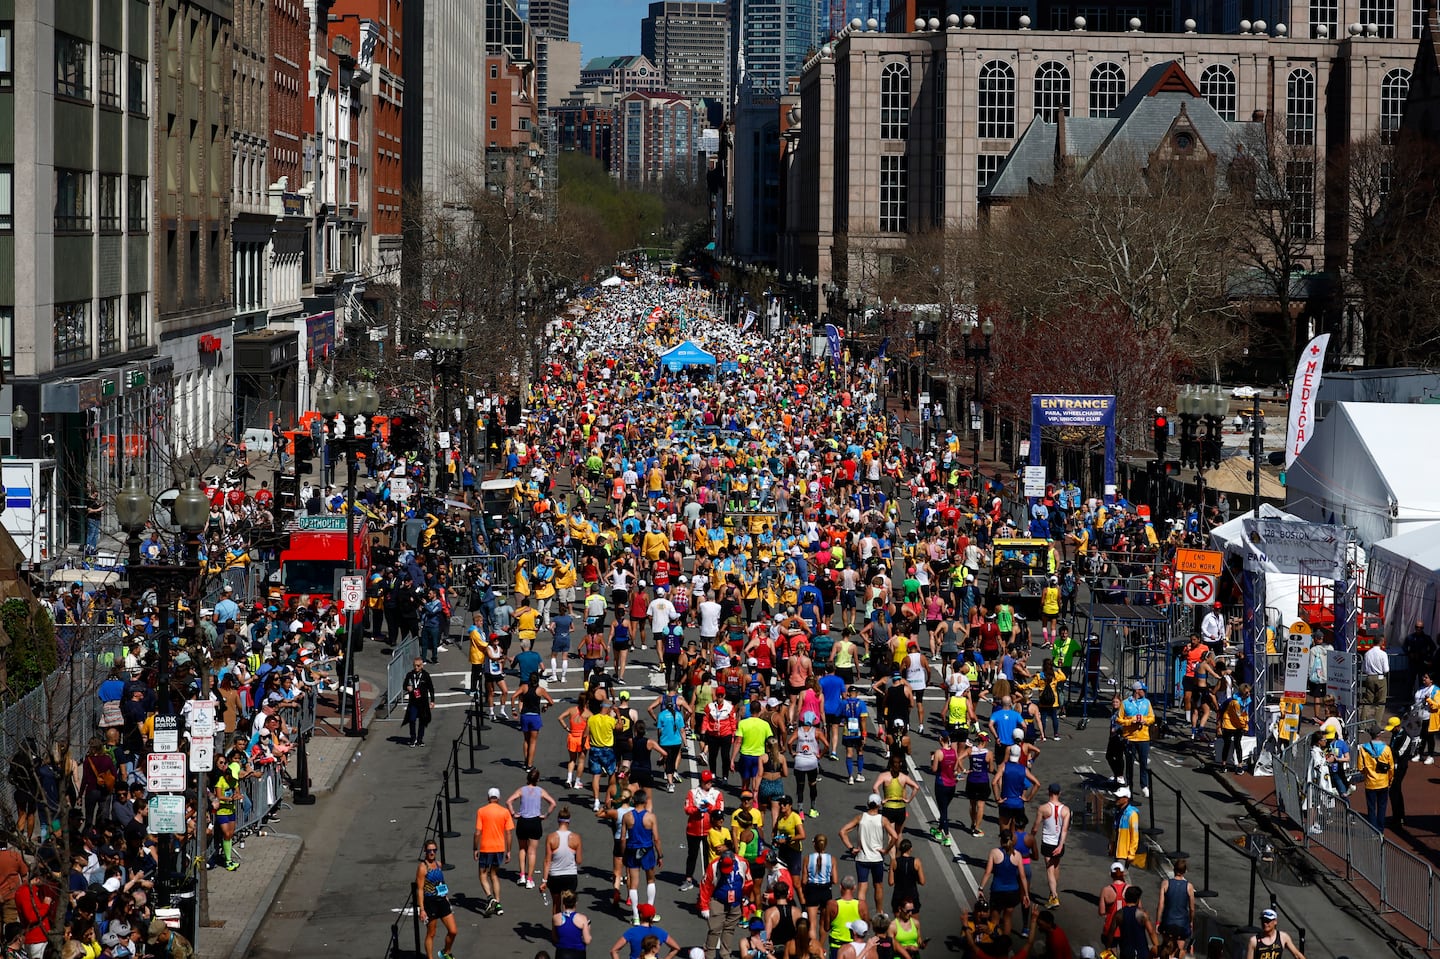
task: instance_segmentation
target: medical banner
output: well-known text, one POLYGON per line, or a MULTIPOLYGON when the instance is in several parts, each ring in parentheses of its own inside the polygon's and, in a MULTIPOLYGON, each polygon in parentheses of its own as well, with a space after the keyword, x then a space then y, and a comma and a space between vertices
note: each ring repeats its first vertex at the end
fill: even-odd
POLYGON ((1099 427, 1105 430, 1104 467, 1104 499, 1106 503, 1113 503, 1116 491, 1115 470, 1116 398, 1112 395, 1072 395, 1032 394, 1032 409, 1029 460, 1032 466, 1041 465, 1042 427, 1099 427))
POLYGON ((832 363, 838 366, 841 361, 841 341, 840 332, 834 324, 826 324, 825 330, 831 353, 832 363))
POLYGON ((1286 469, 1290 468, 1311 437, 1314 425, 1314 406, 1323 372, 1324 361, 1330 333, 1323 333, 1312 339, 1300 356, 1292 385, 1289 410, 1285 462, 1286 469))

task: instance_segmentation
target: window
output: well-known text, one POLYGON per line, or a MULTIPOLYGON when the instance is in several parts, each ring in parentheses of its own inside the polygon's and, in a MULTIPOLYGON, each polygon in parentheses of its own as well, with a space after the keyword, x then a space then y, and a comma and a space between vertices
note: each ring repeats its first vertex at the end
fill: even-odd
POLYGON ((1290 218, 1288 232, 1293 240, 1311 240, 1314 234, 1315 190, 1315 170, 1314 161, 1306 159, 1286 161, 1286 189, 1290 202, 1290 218))
POLYGON ((891 62, 883 68, 881 79, 881 138, 889 140, 907 140, 910 108, 910 71, 905 64, 891 62))
POLYGON ((56 304, 54 328, 54 365, 59 366, 89 360, 91 356, 91 334, 89 322, 89 305, 88 300, 56 304))
POLYGON ((1098 64, 1092 72, 1089 83, 1089 115, 1093 118, 1104 118, 1113 117, 1126 92, 1126 76, 1123 68, 1115 63, 1106 61, 1098 64))
POLYGON ((1422 33, 1425 20, 1425 16, 1426 0, 1412 0, 1411 25, 1411 39, 1419 39, 1422 33))
POLYGON ((489 71, 490 79, 498 79, 498 65, 491 65, 489 71))
POLYGON ((55 174, 55 218, 54 227, 57 232, 81 232, 91 230, 90 216, 89 172, 57 168, 55 174))
POLYGON ((120 302, 119 297, 110 297, 97 300, 97 319, 99 354, 101 358, 121 352, 122 348, 119 309, 120 302))
POLYGON ((1374 24, 1377 28, 1377 36, 1381 38, 1394 39, 1396 27, 1396 0, 1360 0, 1360 22, 1367 26, 1374 24))
POLYGON ((1411 80, 1410 71, 1402 68, 1397 68, 1386 74, 1382 80, 1380 103, 1380 132, 1383 143, 1395 144, 1401 123, 1411 80))
POLYGON ((1002 154, 978 154, 977 159, 977 190, 983 190, 989 185, 1000 168, 1005 158, 1002 154))
POLYGON ((10 306, 0 306, 0 371, 8 374, 14 372, 14 308, 10 306))
POLYGON ((1224 120, 1235 122, 1237 113, 1237 96, 1235 75, 1228 67, 1221 65, 1207 66, 1202 72, 1199 83, 1200 94, 1224 120))
POLYGON ((1061 115, 1069 113, 1071 89, 1069 69, 1062 63, 1057 61, 1047 61, 1040 66, 1035 75, 1034 108, 1036 117, 1050 123, 1056 123, 1061 115))
POLYGON ((123 57, 119 52, 101 47, 99 53, 97 68, 97 78, 98 98, 101 105, 117 108, 121 107, 121 73, 123 57))
POLYGON ((0 231, 12 231, 14 226, 13 221, 13 201, 14 197, 13 182, 13 165, 0 165, 0 231))
POLYGON ((1050 7, 1048 29, 1054 31, 1067 31, 1073 29, 1073 20, 1070 7, 1062 5, 1050 7))
POLYGON ((932 159, 931 208, 932 225, 939 227, 945 224, 946 121, 945 115, 946 97, 946 67, 944 59, 937 59, 934 66, 933 99, 933 123, 934 127, 932 159))
POLYGON ((56 95, 89 100, 90 94, 89 42, 57 32, 55 36, 56 95))
POLYGON ((146 115, 148 108, 148 79, 147 62, 138 58, 130 57, 128 61, 127 93, 128 97, 128 108, 130 112, 140 115, 146 115))
POLYGON ((148 179, 144 177, 130 176, 127 182, 127 228, 132 232, 146 232, 148 228, 148 179))
POLYGON ((13 85, 13 23, 0 23, 0 89, 10 89, 13 85))
POLYGON ((1287 142, 1293 145, 1313 145, 1315 141, 1316 99, 1316 85, 1314 76, 1309 70, 1299 69, 1291 72, 1287 81, 1287 99, 1286 122, 1287 142))
POLYGON ((1324 27, 1328 36, 1332 38, 1336 37, 1339 19, 1339 0, 1310 0, 1309 12, 1311 36, 1315 37, 1319 35, 1318 28, 1324 27))
POLYGON ((881 154, 880 162, 880 231, 885 232, 905 232, 907 228, 907 173, 905 156, 898 154, 881 154))
POLYGON ((146 345, 148 339, 147 332, 147 316, 145 306, 145 293, 135 293, 127 295, 126 310, 126 336, 127 348, 132 350, 146 345))
POLYGON ((498 93, 492 90, 489 94, 489 103, 492 105, 498 105, 498 93))
POLYGON ((498 121, 497 117, 493 115, 489 117, 489 130, 498 130, 498 121))
POLYGON ((103 232, 119 232, 121 227, 121 177, 117 174, 100 174, 98 182, 99 189, 98 206, 99 229, 103 232))
POLYGON ((996 59, 983 64, 980 72, 978 92, 979 118, 978 135, 981 140, 1010 139, 1015 136, 1016 110, 1014 70, 1006 63, 996 59))

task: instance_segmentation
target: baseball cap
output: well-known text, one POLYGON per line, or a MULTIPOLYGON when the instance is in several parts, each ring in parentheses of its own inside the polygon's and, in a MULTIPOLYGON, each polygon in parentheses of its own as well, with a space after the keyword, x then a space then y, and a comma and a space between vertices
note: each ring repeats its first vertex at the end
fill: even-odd
POLYGON ((656 915, 656 910, 654 906, 647 903, 638 905, 638 914, 641 920, 653 920, 656 915))
POLYGON ((1021 747, 1017 745, 1012 745, 1008 747, 1008 756, 1010 761, 1019 761, 1021 754, 1021 747))
POLYGON ((622 701, 628 701, 630 698, 630 694, 627 690, 622 690, 617 693, 617 698, 622 701))
POLYGON ((1145 689, 1145 684, 1138 680, 1133 682, 1131 686, 1131 690, 1142 691, 1145 689))
POLYGON ((1398 728, 1402 725, 1401 720, 1397 717, 1391 717, 1386 721, 1385 729, 1388 731, 1398 728))
POLYGON ((1217 601, 1212 604, 1212 609, 1223 609, 1223 602, 1217 601))
POLYGON ((1261 916, 1264 921, 1274 921, 1278 920, 1278 914, 1276 910, 1266 908, 1268 909, 1263 910, 1261 916))
POLYGON ((749 657, 747 660, 747 665, 752 666, 758 666, 758 660, 754 657, 749 657))
POLYGON ((882 798, 879 793, 871 793, 868 798, 868 805, 873 806, 879 806, 882 802, 882 798))
POLYGON ((1126 872, 1126 866, 1118 860, 1113 862, 1110 867, 1110 871, 1112 874, 1118 872, 1126 872))
POLYGON ((500 790, 495 787, 489 787, 487 794, 488 798, 496 799, 500 798, 500 790))
POLYGON ((108 930, 121 939, 127 939, 131 934, 131 928, 129 924, 117 921, 109 924, 108 930))
POLYGON ((750 919, 747 927, 752 931, 758 932, 764 929, 765 923, 764 919, 759 916, 755 916, 750 919))
POLYGON ((1132 793, 1129 787, 1122 786, 1114 792, 1114 796, 1118 799, 1128 799, 1132 797, 1132 793))
POLYGON ((869 931, 869 925, 864 919, 855 919, 848 923, 847 927, 853 935, 861 937, 867 936, 869 931))
POLYGON ((1096 959, 1097 955, 1093 946, 1082 946, 1079 955, 1079 959, 1096 959))
POLYGON ((101 945, 106 948, 113 949, 119 946, 121 942, 120 937, 113 932, 107 932, 100 938, 101 945))
POLYGON ((714 780, 714 773, 707 769, 701 772, 700 777, 700 783, 708 783, 714 780))

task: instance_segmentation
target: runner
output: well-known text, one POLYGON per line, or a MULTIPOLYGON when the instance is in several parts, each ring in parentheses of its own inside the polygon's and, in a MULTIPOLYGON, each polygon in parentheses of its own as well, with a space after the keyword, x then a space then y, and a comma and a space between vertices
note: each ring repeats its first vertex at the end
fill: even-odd
POLYGON ((432 841, 425 841, 415 878, 416 900, 419 904, 419 919, 426 924, 425 945, 425 956, 437 955, 441 959, 454 959, 452 953, 457 934, 457 925, 449 899, 449 889, 444 876, 444 864, 438 857, 438 845, 432 841), (437 923, 443 924, 446 931, 444 946, 438 953, 433 949, 437 923))

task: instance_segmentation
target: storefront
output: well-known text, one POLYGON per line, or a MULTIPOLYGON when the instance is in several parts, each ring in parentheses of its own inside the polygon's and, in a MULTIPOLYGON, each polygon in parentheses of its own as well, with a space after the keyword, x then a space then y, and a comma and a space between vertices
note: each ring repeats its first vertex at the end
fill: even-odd
POLYGON ((249 428, 268 428, 278 421, 285 428, 293 428, 298 419, 300 364, 299 332, 292 329, 267 328, 235 336, 234 362, 236 402, 236 412, 240 431, 249 428))

